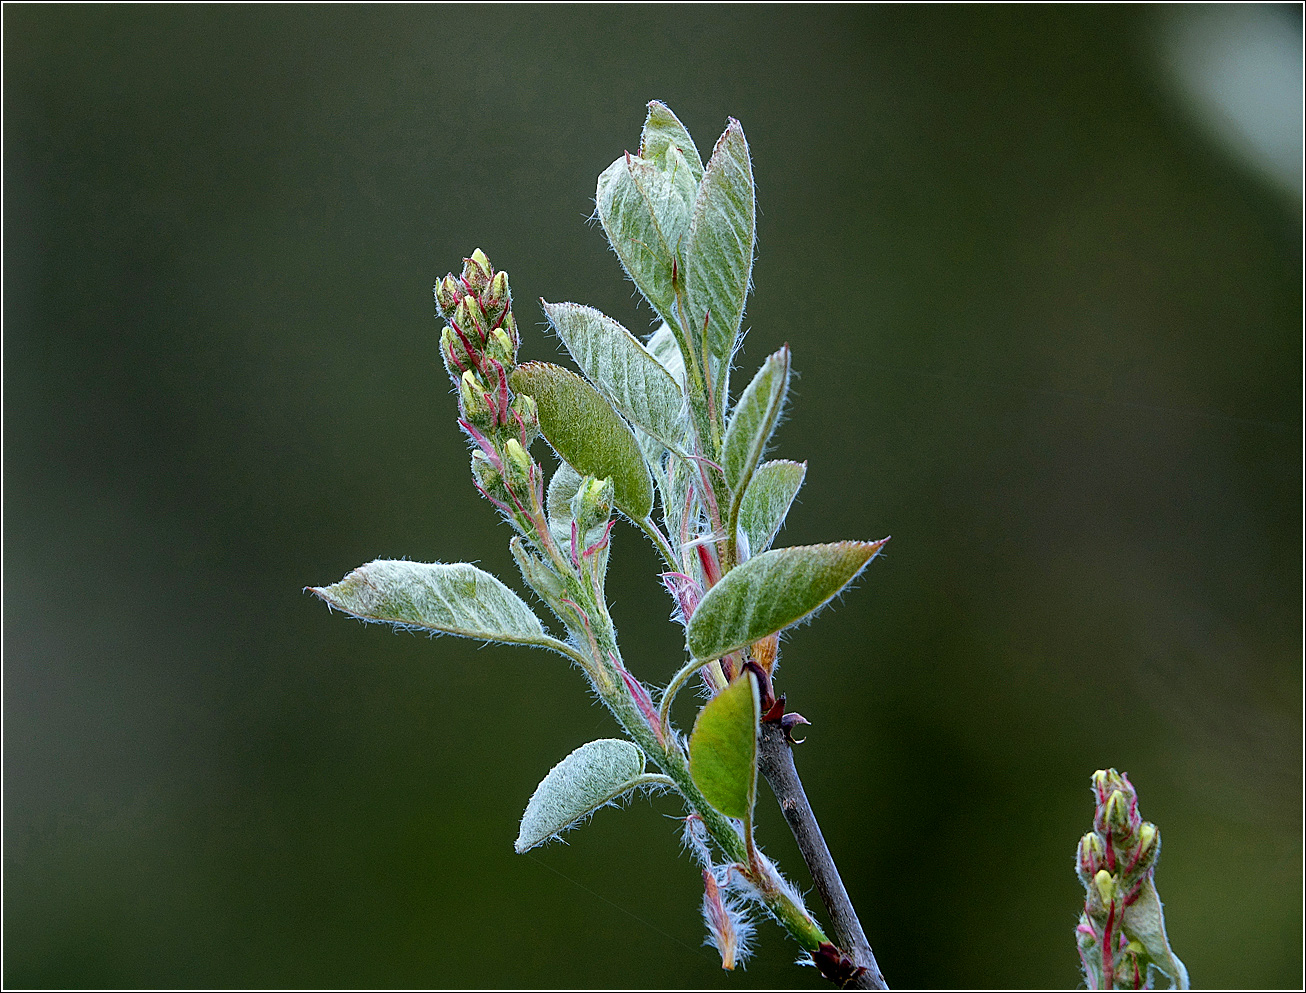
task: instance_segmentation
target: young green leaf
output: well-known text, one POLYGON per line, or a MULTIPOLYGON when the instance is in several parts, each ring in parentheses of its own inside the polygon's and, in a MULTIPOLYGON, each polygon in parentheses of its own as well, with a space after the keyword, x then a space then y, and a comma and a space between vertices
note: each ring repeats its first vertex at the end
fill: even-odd
POLYGON ((794 499, 804 480, 807 464, 784 460, 766 462, 757 467, 744 493, 740 506, 738 522, 739 529, 746 535, 753 555, 759 554, 769 548, 785 519, 794 499))
POLYGON ((741 396, 730 419, 724 440, 721 460, 727 482, 739 500, 741 488, 747 485, 774 431, 787 394, 790 371, 790 354, 787 344, 766 359, 741 396))
POLYGON ((618 739, 600 739, 581 746, 555 765, 539 784, 529 801, 521 820, 519 834, 514 846, 517 853, 523 853, 558 835, 642 783, 646 756, 631 742, 618 739))
POLYGON ((682 240, 688 230, 698 189, 698 182, 684 156, 674 148, 667 148, 659 163, 628 154, 617 160, 599 176, 596 193, 597 212, 610 243, 628 274, 646 299, 664 320, 675 322, 675 294, 673 277, 682 240))
POLYGON ((656 100, 648 103, 648 111, 641 138, 640 157, 649 160, 655 160, 664 155, 669 147, 674 147, 682 154, 696 183, 701 180, 704 170, 700 155, 690 134, 666 104, 656 100))
POLYGON ((635 425, 657 438, 667 447, 678 447, 682 442, 687 423, 684 395, 669 373, 625 327, 595 309, 572 303, 551 304, 542 301, 547 317, 582 371, 599 392, 635 425))
POLYGON ((706 593, 690 621, 687 633, 689 649, 695 659, 711 660, 764 638, 805 618, 838 594, 882 548, 888 538, 872 543, 852 541, 777 549, 761 553, 733 569, 706 593))
POLYGON ((469 564, 420 563, 403 560, 376 560, 352 571, 337 584, 310 590, 333 607, 366 621, 386 623, 484 640, 556 648, 560 643, 546 635, 538 618, 522 600, 495 577, 469 564))
POLYGON ((608 402, 581 377, 560 366, 541 362, 531 362, 517 367, 511 374, 510 383, 514 392, 531 396, 537 404, 541 431, 558 455, 581 474, 613 479, 616 505, 635 521, 646 519, 653 506, 652 481, 638 444, 630 428, 608 402))
POLYGON ((760 716, 760 696, 756 678, 751 672, 746 672, 704 706, 697 717, 689 742, 690 768, 691 777, 710 804, 729 817, 748 818, 752 811, 756 792, 758 727, 760 716))
POLYGON ((1126 907, 1123 914, 1123 929, 1127 938, 1140 944, 1144 948, 1139 961, 1149 962, 1167 975, 1178 989, 1185 990, 1189 988, 1189 979, 1186 968, 1182 962, 1173 952, 1167 938, 1162 907, 1153 878, 1149 873, 1143 881, 1134 902, 1126 907))
POLYGON ((546 511, 551 528, 560 529, 569 535, 570 523, 572 519, 570 503, 581 485, 584 477, 563 460, 553 475, 548 485, 546 499, 546 511))
POLYGON ((738 336, 751 275, 755 240, 755 193, 748 146, 739 123, 732 118, 717 144, 699 186, 684 251, 688 313, 684 316, 690 326, 684 329, 699 348, 705 317, 710 317, 707 328, 707 347, 724 375, 738 336))

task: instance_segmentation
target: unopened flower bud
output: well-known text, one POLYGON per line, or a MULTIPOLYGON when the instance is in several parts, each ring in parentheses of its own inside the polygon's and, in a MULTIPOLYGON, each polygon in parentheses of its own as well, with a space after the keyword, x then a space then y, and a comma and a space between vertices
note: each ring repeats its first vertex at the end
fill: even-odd
POLYGON ((469 302, 475 303, 471 295, 465 295, 459 299, 455 308, 452 320, 469 340, 476 344, 474 340, 473 322, 468 307, 469 302))
POLYGON ((486 288, 490 281, 493 273, 493 269, 488 259, 478 247, 465 262, 463 273, 463 278, 473 293, 479 293, 486 288))
POLYGON ((518 394, 514 399, 511 406, 521 421, 521 425, 525 432, 527 446, 535 440, 539 435, 538 407, 533 397, 523 394, 518 394))
POLYGON ((472 424, 480 429, 485 430, 492 426, 492 415, 479 382, 471 370, 465 370, 458 382, 463 416, 472 424))
POLYGON ((434 289, 436 303, 442 316, 447 317, 453 313, 463 293, 461 286, 452 274, 448 274, 444 279, 436 282, 434 289))
POLYGON ((496 314, 511 305, 511 299, 507 273, 501 269, 493 277, 483 298, 486 307, 494 309, 496 314))
POLYGON ((485 453, 478 449, 474 449, 471 455, 471 467, 473 476, 476 482, 486 493, 493 494, 502 486, 502 476, 485 453))
POLYGON ((460 321, 459 325, 463 330, 465 334, 471 335, 473 328, 481 345, 485 343, 489 329, 489 325, 476 298, 470 295, 465 295, 459 306, 459 311, 465 313, 466 321, 460 321))
POLYGON ((516 438, 509 438, 505 446, 506 464, 509 477, 509 487, 515 490, 526 484, 529 477, 532 461, 529 455, 516 438))
POLYGON ((1095 832, 1088 832, 1081 840, 1078 853, 1078 862, 1080 878, 1087 884, 1102 866, 1105 859, 1105 851, 1100 836, 1095 832))
POLYGON ((1117 789, 1110 794, 1105 807, 1105 819, 1115 837, 1124 838, 1132 834, 1132 826, 1130 822, 1130 807, 1129 800, 1123 791, 1117 789))
POLYGON ((441 354, 447 371, 456 384, 462 372, 472 367, 473 363, 471 357, 463 346, 456 333, 451 326, 446 325, 443 329, 441 336, 441 354))
POLYGON ((1105 869, 1100 869, 1094 877, 1094 885, 1103 904, 1109 906, 1114 898, 1115 894, 1115 880, 1112 874, 1105 869))
POLYGON ((491 331, 486 342, 486 354, 495 359, 507 368, 515 364, 515 352, 512 340, 501 327, 491 331))
POLYGON ((571 501, 572 516, 576 523, 580 535, 588 536, 591 531, 606 524, 611 513, 614 487, 611 479, 596 479, 592 477, 585 477, 571 501))

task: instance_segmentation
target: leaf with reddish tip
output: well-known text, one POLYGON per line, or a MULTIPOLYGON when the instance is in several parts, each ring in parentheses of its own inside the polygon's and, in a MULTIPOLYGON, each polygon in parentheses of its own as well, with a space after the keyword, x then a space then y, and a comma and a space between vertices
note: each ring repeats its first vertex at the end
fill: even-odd
POLYGON ((746 672, 707 703, 698 714, 689 742, 690 772, 695 784, 713 807, 729 817, 746 818, 751 815, 756 794, 758 725, 760 714, 760 699, 756 677, 746 672))
POLYGON ((613 479, 615 505, 636 521, 647 519, 653 504, 652 481, 641 450, 630 428, 606 399, 581 377, 562 367, 550 363, 532 362, 517 367, 511 374, 510 383, 515 392, 529 395, 536 401, 541 431, 558 455, 582 475, 613 479))
POLYGON ((872 543, 852 541, 777 549, 761 553, 733 569, 705 594, 688 626, 687 641, 694 659, 711 661, 803 620, 839 593, 874 558, 888 538, 872 543))
POLYGON ((362 620, 450 634, 481 640, 539 646, 561 651, 567 647, 545 633, 540 621, 526 603, 494 576, 470 564, 421 563, 402 560, 376 560, 352 571, 338 583, 311 591, 332 606, 362 620))

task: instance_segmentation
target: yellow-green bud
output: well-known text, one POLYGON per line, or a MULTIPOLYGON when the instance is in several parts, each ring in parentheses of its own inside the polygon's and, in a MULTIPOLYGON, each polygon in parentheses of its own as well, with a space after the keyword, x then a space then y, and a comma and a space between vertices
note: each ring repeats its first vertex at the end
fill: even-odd
POLYGON ((1101 867, 1105 859, 1105 850, 1100 837, 1096 832, 1088 832, 1081 840, 1078 853, 1078 868, 1082 881, 1086 884, 1101 867))
POLYGON ((506 465, 509 476, 510 488, 517 489, 528 481, 532 461, 529 455, 516 438, 509 438, 505 445, 506 465))
POLYGON ((1155 824, 1151 822, 1144 822, 1139 830, 1140 848, 1145 852, 1151 848, 1159 833, 1155 824))
POLYGON ((515 363, 513 343, 508 334, 501 327, 491 330, 486 345, 486 354, 505 366, 505 369, 511 368, 515 363))
POLYGON ((479 248, 474 250, 470 258, 465 260, 463 277, 467 284, 474 293, 479 293, 488 285, 492 276, 493 269, 488 259, 479 248))
POLYGON ((452 274, 448 274, 443 280, 437 281, 434 289, 436 302, 442 316, 447 317, 453 313, 462 294, 462 289, 457 280, 452 274))
POLYGON ((490 283, 484 299, 488 307, 494 308, 496 313, 511 305, 510 292, 507 273, 501 270, 496 273, 490 283))
POLYGON ((441 354, 447 371, 456 384, 460 375, 459 367, 466 371, 472 364, 470 357, 452 327, 446 325, 441 334, 441 354))
POLYGON ((597 479, 586 476, 569 504, 580 535, 587 536, 593 530, 606 524, 611 513, 614 488, 611 479, 597 479))
POLYGON ((469 302, 474 303, 473 298, 469 295, 465 295, 459 299, 455 308, 452 320, 465 335, 469 336, 469 341, 476 342, 472 339, 473 323, 468 307, 469 302))
POLYGON ((527 446, 539 436, 538 406, 532 396, 522 394, 517 394, 512 403, 512 408, 520 418, 526 432, 527 446))
POLYGON ((1115 895, 1115 880, 1112 874, 1105 869, 1100 869, 1094 877, 1094 885, 1104 905, 1110 905, 1115 895))
POLYGON ((484 398, 484 393, 476 377, 471 370, 465 370, 458 383, 463 416, 476 427, 484 429, 489 426, 491 419, 491 411, 484 398))
POLYGON ((1129 801, 1123 791, 1117 789, 1111 793, 1107 801, 1105 811, 1105 817, 1107 824, 1111 826, 1115 835, 1120 836, 1126 836, 1131 833, 1131 829, 1129 813, 1129 801))
POLYGON ((466 295, 460 303, 459 310, 465 311, 467 318, 467 323, 460 322, 460 326, 466 334, 471 334, 471 329, 475 328, 480 342, 485 343, 489 325, 476 299, 470 295, 466 295))

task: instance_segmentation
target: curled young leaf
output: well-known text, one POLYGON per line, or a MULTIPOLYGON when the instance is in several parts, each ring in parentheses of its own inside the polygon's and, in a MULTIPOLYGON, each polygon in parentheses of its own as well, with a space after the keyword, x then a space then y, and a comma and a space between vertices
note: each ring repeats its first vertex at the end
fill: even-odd
POLYGON ((749 149, 739 122, 731 118, 707 165, 697 193, 684 250, 687 302, 686 333, 700 349, 704 322, 707 317, 707 352, 717 361, 723 380, 738 337, 751 276, 755 239, 755 194, 749 149))
POLYGON ((669 373, 625 327, 593 308, 572 303, 553 304, 542 301, 546 315, 581 370, 598 391, 633 424, 659 440, 668 448, 681 445, 687 426, 687 414, 684 395, 669 373))
POLYGON ((1123 931, 1131 941, 1137 942, 1144 948, 1139 960, 1165 973, 1178 989, 1185 990, 1189 988, 1189 977, 1185 966, 1172 949, 1167 938, 1161 902, 1152 875, 1148 874, 1141 883, 1137 898, 1125 908, 1123 916, 1123 931))
POLYGON ((635 521, 647 519, 653 504, 652 481, 639 446, 630 428, 606 399, 578 375, 552 363, 532 362, 517 367, 511 374, 510 383, 515 392, 531 396, 536 402, 541 431, 554 450, 580 474, 613 480, 616 505, 635 521))
POLYGON ((746 818, 751 815, 756 794, 758 725, 760 718, 760 696, 756 677, 750 672, 746 672, 704 705, 697 718, 689 742, 690 772, 695 784, 713 807, 729 817, 746 818))
POLYGON ((746 536, 753 555, 757 554, 769 548, 785 519, 794 499, 804 480, 807 464, 784 460, 765 462, 755 470, 740 503, 738 527, 746 536))
POLYGON ((776 549, 759 554, 733 569, 705 594, 689 624, 686 636, 693 658, 706 661, 720 657, 781 630, 807 617, 839 593, 881 549, 888 538, 875 542, 844 541, 836 543, 776 549))
POLYGON ((552 768, 536 788, 526 807, 514 847, 517 853, 523 853, 556 836, 648 780, 643 777, 646 756, 631 742, 619 739, 600 739, 581 746, 552 768))
POLYGON ((729 422, 722 447, 722 463, 727 483, 738 496, 740 489, 748 483, 775 429, 787 394, 790 371, 790 351, 786 345, 766 359, 740 397, 729 422))
POLYGON ((330 605, 362 620, 441 632, 475 639, 547 647, 557 650, 561 644, 546 634, 532 609, 497 578, 469 564, 420 563, 403 560, 376 560, 352 571, 337 584, 310 590, 330 605))

